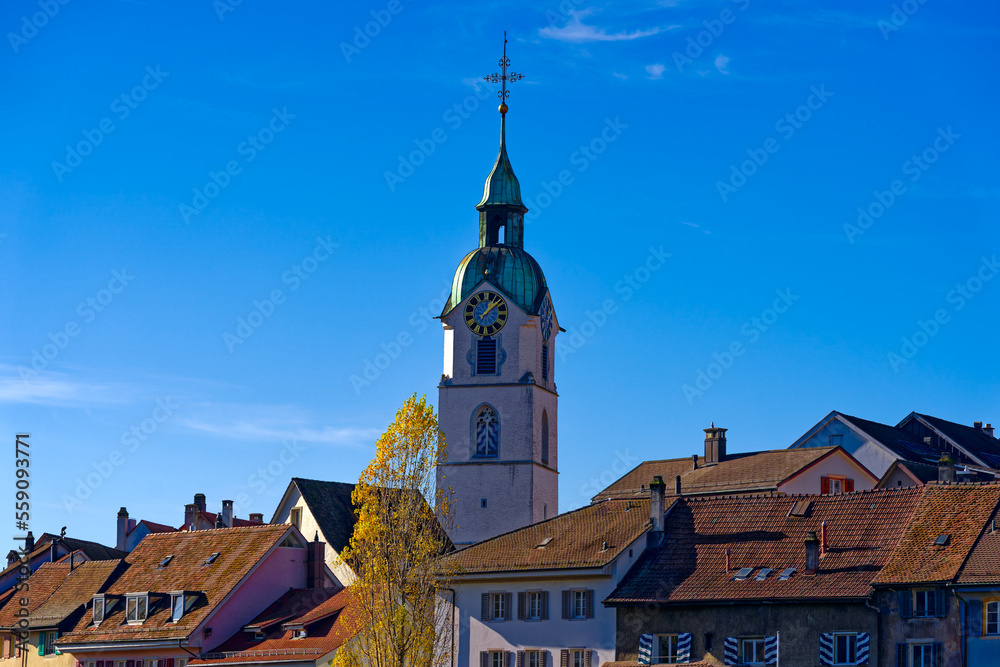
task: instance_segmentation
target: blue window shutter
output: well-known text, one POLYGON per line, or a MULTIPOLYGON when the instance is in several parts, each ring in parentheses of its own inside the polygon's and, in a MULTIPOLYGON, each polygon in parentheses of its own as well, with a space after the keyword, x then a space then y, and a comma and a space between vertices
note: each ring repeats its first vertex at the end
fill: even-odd
POLYGON ((481 621, 490 621, 489 597, 489 593, 483 593, 481 600, 481 621))
POLYGON ((946 589, 935 589, 935 616, 942 617, 946 616, 946 589))
POLYGON ((908 645, 905 643, 897 643, 896 660, 896 667, 907 667, 908 663, 907 658, 907 653, 908 645))
POLYGON ((870 641, 870 637, 869 633, 857 633, 857 656, 856 665, 865 665, 869 664, 870 641))
POLYGON ((982 626, 983 614, 983 604, 981 600, 970 600, 969 605, 970 633, 973 636, 982 636, 983 632, 982 626))
POLYGON ((833 663, 834 644, 833 633, 820 633, 820 665, 832 665, 833 663))
POLYGON ((640 634, 639 641, 638 664, 647 665, 651 664, 651 657, 653 638, 652 634, 640 634))
POLYGON ((690 662, 690 658, 692 643, 692 633, 680 633, 678 636, 677 657, 677 661, 681 663, 690 662))
POLYGON ((900 590, 898 595, 900 614, 901 618, 910 618, 912 615, 912 595, 910 590, 900 590))
POLYGON ((942 667, 943 663, 943 643, 939 642, 934 642, 932 645, 932 667, 942 667))
POLYGON ((725 642, 724 649, 725 665, 735 665, 739 664, 738 649, 738 638, 734 637, 726 637, 725 642))
POLYGON ((765 664, 777 664, 779 648, 778 640, 778 636, 770 636, 765 637, 764 650, 765 664))

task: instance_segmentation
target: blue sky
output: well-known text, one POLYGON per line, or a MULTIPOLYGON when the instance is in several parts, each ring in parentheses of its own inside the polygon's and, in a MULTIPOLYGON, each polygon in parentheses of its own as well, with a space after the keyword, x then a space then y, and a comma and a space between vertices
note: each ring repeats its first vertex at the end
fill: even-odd
POLYGON ((425 392, 435 403, 442 366, 441 299, 458 262, 478 241, 476 203, 498 147, 497 92, 480 78, 495 71, 506 28, 514 71, 526 73, 509 98, 508 151, 531 211, 524 242, 547 275, 562 333, 555 369, 560 395, 561 510, 586 503, 595 483, 642 460, 698 453, 709 422, 729 428, 730 450, 784 448, 832 409, 893 424, 914 409, 963 423, 1000 420, 998 232, 997 126, 1000 8, 992 3, 706 1, 497 3, 394 2, 301 3, 16 1, 0 8, 2 111, 0 166, 0 269, 2 280, 0 423, 10 440, 18 430, 32 433, 32 527, 113 543, 116 511, 176 525, 193 493, 239 500, 238 514, 271 513, 291 475, 353 482, 374 452, 374 441, 407 395, 425 392))

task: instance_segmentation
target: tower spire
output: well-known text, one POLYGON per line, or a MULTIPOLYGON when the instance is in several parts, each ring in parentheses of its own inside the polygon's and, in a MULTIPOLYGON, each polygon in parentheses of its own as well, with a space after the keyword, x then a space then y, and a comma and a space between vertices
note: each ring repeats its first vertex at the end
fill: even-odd
POLYGON ((506 151, 505 130, 505 123, 508 106, 506 102, 510 93, 506 85, 525 78, 523 74, 508 70, 510 66, 510 60, 507 55, 507 35, 505 30, 504 37, 503 55, 499 62, 500 72, 482 77, 487 81, 501 84, 501 90, 497 92, 501 102, 498 109, 501 115, 501 136, 499 152, 495 163, 485 183, 483 198, 476 207, 480 212, 480 247, 498 244, 500 228, 504 230, 503 244, 523 247, 523 215, 527 210, 521 199, 519 183, 515 175, 506 151))

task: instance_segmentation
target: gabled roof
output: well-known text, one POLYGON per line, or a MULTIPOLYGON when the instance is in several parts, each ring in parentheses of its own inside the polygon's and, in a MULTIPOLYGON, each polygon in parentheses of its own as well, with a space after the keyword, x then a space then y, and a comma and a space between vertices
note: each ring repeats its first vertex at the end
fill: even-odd
POLYGON ((837 415, 866 434, 872 439, 892 451, 897 457, 905 460, 935 465, 941 455, 942 451, 939 447, 924 443, 921 437, 899 428, 837 412, 831 414, 837 415))
MULTIPOLYGON (((70 572, 69 563, 54 563, 48 562, 41 565, 28 579, 29 590, 28 601, 29 619, 33 619, 35 612, 43 606, 64 581, 70 572)), ((11 628, 17 626, 18 618, 14 614, 21 610, 19 596, 11 599, 0 611, 0 628, 11 628)))
POLYGON ((675 476, 680 475, 683 495, 699 495, 750 492, 766 493, 776 490, 780 484, 838 450, 867 472, 865 468, 840 447, 830 446, 729 454, 721 462, 706 466, 703 457, 698 458, 698 469, 694 468, 692 457, 643 462, 606 488, 594 496, 594 500, 605 498, 632 498, 649 497, 648 485, 657 474, 666 482, 668 494, 673 494, 675 476))
MULTIPOLYGON (((73 551, 81 553, 85 558, 79 560, 117 560, 125 557, 127 552, 113 548, 94 542, 67 537, 62 538, 65 548, 60 549, 64 554, 73 551)), ((26 560, 31 563, 44 556, 50 551, 52 541, 59 538, 56 534, 43 533, 36 539, 35 547, 27 556, 26 560)), ((0 578, 17 571, 21 566, 20 561, 16 561, 0 571, 0 578)))
MULTIPOLYGON (((299 491, 329 545, 339 554, 349 542, 357 519, 350 496, 356 484, 315 480, 293 477, 291 481, 299 491)), ((272 520, 277 520, 277 510, 272 520)), ((305 537, 312 539, 311 535, 305 537)))
POLYGON ((927 487, 893 489, 821 496, 721 496, 678 499, 666 519, 664 545, 658 549, 647 550, 608 599, 609 606, 655 603, 785 600, 837 600, 867 597, 872 589, 872 580, 889 558, 927 487), (822 521, 827 521, 829 552, 820 559, 819 573, 805 576, 805 539, 810 530, 820 534, 822 521), (793 504, 802 501, 812 501, 803 518, 789 516, 793 504), (741 568, 753 568, 750 577, 740 582, 733 578, 741 568), (797 571, 783 582, 778 576, 792 566, 797 571), (763 567, 773 571, 761 581, 755 579, 763 567), (730 550, 730 571, 726 573, 726 549, 730 550))
POLYGON ((967 585, 1000 584, 1000 532, 996 523, 1000 518, 1000 509, 993 513, 958 575, 957 583, 967 585))
POLYGON ((900 422, 899 428, 905 428, 915 420, 921 423, 931 430, 951 441, 958 447, 979 459, 987 466, 993 469, 1000 469, 1000 440, 977 428, 956 423, 928 415, 913 412, 900 422))
POLYGON ((1000 484, 944 484, 930 483, 907 528, 886 565, 875 579, 875 584, 901 584, 947 582, 955 578, 1000 502, 1000 484), (945 545, 936 545, 935 541, 940 536, 948 536, 945 545))
POLYGON ((155 599, 151 596, 147 620, 141 625, 127 625, 124 620, 125 604, 119 604, 108 610, 105 620, 97 627, 92 627, 90 617, 84 616, 72 631, 59 640, 61 644, 77 644, 172 639, 185 639, 197 628, 288 533, 294 530, 290 525, 265 525, 247 527, 151 534, 144 538, 126 558, 127 570, 105 591, 108 596, 124 596, 128 593, 146 591, 161 596, 155 599), (199 595, 195 604, 176 624, 169 621, 169 592, 182 590, 199 595), (210 566, 205 564, 206 558, 217 552, 218 556, 210 566), (174 556, 165 567, 159 567, 165 556, 174 556))
POLYGON ((345 622, 352 611, 354 602, 349 589, 291 589, 244 627, 263 630, 264 639, 254 639, 254 633, 241 629, 212 652, 199 659, 191 660, 188 665, 201 665, 286 662, 308 660, 314 661, 328 654, 346 642, 349 637, 349 625, 345 622), (295 639, 292 626, 305 628, 307 637, 295 639))
POLYGON ((613 561, 619 553, 646 532, 650 523, 650 504, 648 500, 610 500, 598 502, 472 545, 453 554, 450 558, 461 574, 602 567, 613 561))
POLYGON ((886 470, 879 482, 876 488, 889 488, 887 482, 896 470, 901 470, 906 474, 917 484, 923 484, 937 480, 939 473, 939 467, 935 465, 905 461, 897 459, 886 470))
MULTIPOLYGON (((59 586, 30 616, 32 627, 41 627, 59 624, 75 612, 79 611, 90 602, 94 594, 102 592, 125 568, 123 560, 106 560, 104 561, 90 561, 75 565, 67 574, 59 586)), ((35 593, 33 583, 30 592, 35 593)), ((65 565, 62 561, 57 565, 65 565)))

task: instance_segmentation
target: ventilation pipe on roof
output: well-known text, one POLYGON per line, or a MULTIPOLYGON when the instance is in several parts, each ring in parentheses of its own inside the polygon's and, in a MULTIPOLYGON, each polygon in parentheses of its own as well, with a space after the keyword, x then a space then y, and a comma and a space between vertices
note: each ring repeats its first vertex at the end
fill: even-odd
POLYGON ((682 496, 682 490, 681 475, 676 475, 675 480, 675 484, 674 495, 678 496, 682 496))
POLYGON ((816 575, 819 565, 819 557, 820 541, 815 531, 810 531, 807 536, 804 543, 805 547, 805 570, 804 574, 809 575, 816 575))
POLYGON ((222 500, 222 512, 223 522, 226 527, 233 527, 233 509, 234 501, 230 500, 222 500))
POLYGON ((955 483, 955 468, 953 458, 946 452, 944 452, 938 462, 938 481, 941 483, 955 483))
POLYGON ((825 556, 829 552, 828 539, 827 522, 823 521, 821 524, 821 539, 820 552, 821 556, 825 556))
POLYGON ((705 441, 705 465, 711 465, 716 464, 726 458, 726 433, 727 429, 714 427, 713 421, 711 427, 703 430, 706 434, 705 441))
POLYGON ((129 515, 125 507, 121 507, 117 515, 117 533, 116 548, 119 550, 126 551, 126 539, 129 526, 129 515))

